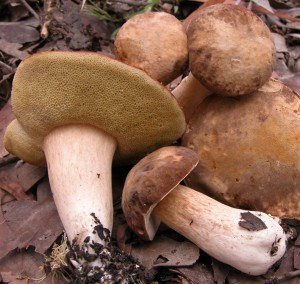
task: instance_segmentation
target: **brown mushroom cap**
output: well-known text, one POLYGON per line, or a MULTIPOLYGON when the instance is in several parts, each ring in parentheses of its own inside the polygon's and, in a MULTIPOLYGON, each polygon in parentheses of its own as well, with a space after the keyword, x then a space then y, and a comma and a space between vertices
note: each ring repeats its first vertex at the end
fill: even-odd
POLYGON ((177 186, 196 165, 198 161, 197 154, 193 151, 187 148, 178 146, 168 146, 159 149, 146 156, 135 165, 130 171, 126 179, 123 191, 122 202, 122 208, 128 224, 134 231, 137 235, 146 240, 152 240, 158 228, 160 221, 154 218, 151 213, 156 205, 177 186))
POLYGON ((275 61, 275 46, 270 31, 260 18, 250 11, 235 5, 220 4, 216 4, 201 10, 193 17, 187 29, 190 69, 194 76, 206 87, 210 90, 218 94, 225 96, 233 96, 249 94, 255 91, 270 79, 275 61))
POLYGON ((208 98, 197 108, 197 115, 192 116, 187 130, 182 139, 182 145, 190 148, 198 153, 199 161, 198 165, 185 180, 187 185, 233 207, 266 212, 279 217, 300 218, 300 120, 299 116, 300 100, 298 95, 279 81, 270 80, 270 82, 253 94, 233 99, 214 96, 208 98))
MULTIPOLYGON (((170 144, 180 137, 185 129, 185 118, 176 101, 167 89, 144 73, 137 69, 100 54, 89 52, 81 52, 57 51, 55 52, 46 52, 33 55, 20 64, 15 75, 13 83, 12 100, 13 111, 24 132, 36 142, 36 147, 41 147, 44 138, 50 131, 56 127, 69 124, 88 124, 99 128, 116 138, 118 145, 116 153, 118 159, 129 161, 133 158, 142 156, 160 146, 170 144)), ((6 138, 6 145, 11 140, 6 138)))
POLYGON ((115 51, 117 59, 127 64, 145 71, 151 77, 164 84, 168 84, 182 73, 186 68, 188 64, 188 58, 187 37, 181 22, 173 15, 163 12, 147 12, 133 17, 124 24, 119 31, 115 40, 115 51))

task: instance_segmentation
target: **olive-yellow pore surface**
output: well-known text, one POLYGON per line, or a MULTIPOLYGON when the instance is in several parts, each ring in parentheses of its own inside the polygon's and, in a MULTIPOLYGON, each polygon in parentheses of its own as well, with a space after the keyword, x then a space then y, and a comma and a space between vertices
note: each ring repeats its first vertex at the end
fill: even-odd
MULTIPOLYGON (((168 144, 179 138, 185 130, 185 119, 176 101, 166 89, 143 72, 139 70, 102 55, 89 52, 47 52, 34 55, 22 62, 18 68, 13 81, 12 103, 14 114, 26 133, 41 146, 44 137, 55 127, 70 124, 88 124, 99 128, 116 138, 118 145, 117 152, 118 158, 127 159, 146 153, 162 145, 168 144)), ((6 137, 6 141, 10 141, 10 137, 6 137)))
POLYGON ((275 47, 270 30, 268 28, 261 19, 252 12, 234 5, 220 4, 216 4, 199 11, 189 24, 187 31, 189 50, 189 59, 191 72, 198 80, 210 90, 224 96, 233 96, 249 94, 255 91, 265 83, 266 83, 271 76, 275 61, 275 47))

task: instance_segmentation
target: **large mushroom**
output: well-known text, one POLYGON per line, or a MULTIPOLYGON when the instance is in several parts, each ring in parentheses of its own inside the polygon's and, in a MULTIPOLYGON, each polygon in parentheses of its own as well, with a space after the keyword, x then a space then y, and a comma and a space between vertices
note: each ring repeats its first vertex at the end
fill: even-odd
POLYGON ((196 168, 189 174, 185 181, 189 186, 231 206, 247 209, 263 211, 282 218, 300 218, 300 120, 299 116, 300 102, 299 95, 277 80, 272 79, 256 92, 250 95, 232 99, 212 96, 204 101, 197 109, 190 121, 187 130, 182 139, 182 145, 192 149, 197 153, 200 161, 196 168))
MULTIPOLYGON (((106 236, 110 234, 113 218, 111 176, 111 167, 113 158, 118 163, 130 163, 158 147, 172 143, 182 135, 185 129, 185 119, 177 103, 168 90, 139 70, 100 54, 89 52, 56 51, 36 54, 23 61, 18 68, 13 81, 12 104, 16 119, 7 128, 4 140, 5 146, 8 151, 31 163, 41 163, 47 161, 50 184, 58 211, 69 240, 83 249, 94 242, 106 245, 106 236), (102 228, 105 236, 96 233, 95 227, 102 228)), ((87 251, 93 255, 94 250, 88 246, 87 251)), ((95 265, 102 265, 98 260, 95 265)))
POLYGON ((274 65, 276 50, 270 30, 260 18, 249 10, 236 5, 220 4, 216 4, 198 11, 192 18, 187 27, 187 32, 189 55, 189 60, 190 74, 172 91, 183 110, 188 120, 195 109, 207 96, 213 93, 223 96, 240 96, 249 94, 255 91, 270 79, 274 65))
POLYGON ((121 61, 144 71, 150 76, 163 84, 168 84, 184 72, 188 64, 188 60, 187 37, 181 22, 174 16, 165 12, 147 12, 135 16, 128 20, 119 30, 114 43, 116 58, 121 61))
POLYGON ((128 224, 137 235, 147 240, 152 240, 161 221, 193 242, 210 255, 222 262, 226 263, 247 274, 258 275, 266 273, 270 267, 282 257, 286 250, 287 236, 276 219, 262 212, 236 209, 225 205, 199 192, 180 184, 183 178, 196 166, 198 159, 197 154, 188 148, 177 146, 169 146, 158 149, 141 160, 132 168, 126 179, 123 191, 122 202, 123 211, 128 224))

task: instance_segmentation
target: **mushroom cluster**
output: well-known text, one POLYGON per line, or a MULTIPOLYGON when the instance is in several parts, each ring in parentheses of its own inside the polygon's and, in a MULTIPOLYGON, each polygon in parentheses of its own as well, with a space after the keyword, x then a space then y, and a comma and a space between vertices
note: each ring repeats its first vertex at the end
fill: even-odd
POLYGON ((285 198, 299 194, 298 113, 300 106, 299 98, 280 82, 270 79, 274 64, 275 47, 270 31, 260 18, 247 10, 233 5, 216 4, 201 10, 193 16, 186 29, 175 17, 163 12, 151 12, 133 17, 122 26, 115 41, 116 60, 98 53, 62 51, 44 52, 31 56, 19 65, 13 81, 12 104, 16 118, 6 129, 4 144, 9 152, 32 164, 47 165, 50 183, 56 205, 69 240, 86 257, 75 264, 79 271, 88 265, 83 262, 89 258, 89 273, 103 273, 102 281, 112 281, 99 257, 99 244, 104 248, 108 242, 113 224, 111 169, 113 164, 134 164, 125 181, 122 199, 122 208, 128 224, 137 235, 146 240, 152 240, 161 221, 182 235, 213 257, 247 274, 258 275, 266 273, 284 254, 288 237, 281 226, 279 216, 299 217, 300 208, 298 203, 291 209, 284 208, 285 198), (186 71, 190 72, 171 93, 165 86, 186 71), (281 193, 278 198, 270 193, 271 187, 281 193), (169 146, 180 138, 181 146, 169 146), (291 194, 284 196, 287 186, 291 194), (290 141, 290 148, 283 144, 290 141))

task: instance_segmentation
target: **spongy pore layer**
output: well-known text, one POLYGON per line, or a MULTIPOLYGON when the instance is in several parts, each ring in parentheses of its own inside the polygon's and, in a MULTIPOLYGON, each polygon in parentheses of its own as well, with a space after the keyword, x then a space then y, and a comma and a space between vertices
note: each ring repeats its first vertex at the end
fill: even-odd
MULTIPOLYGON (((13 85, 12 104, 14 113, 19 123, 14 122, 14 128, 19 129, 23 128, 23 139, 28 134, 30 142, 34 141, 37 146, 32 148, 41 147, 44 137, 55 127, 71 124, 88 124, 100 128, 117 139, 118 146, 116 154, 119 160, 130 159, 136 156, 140 156, 160 146, 171 143, 180 137, 185 129, 185 121, 184 116, 176 101, 167 89, 144 73, 144 72, 97 53, 87 52, 73 52, 57 51, 36 54, 22 62, 18 68, 14 78, 13 85)), ((6 137, 6 144, 11 144, 10 136, 9 133, 6 137)))

